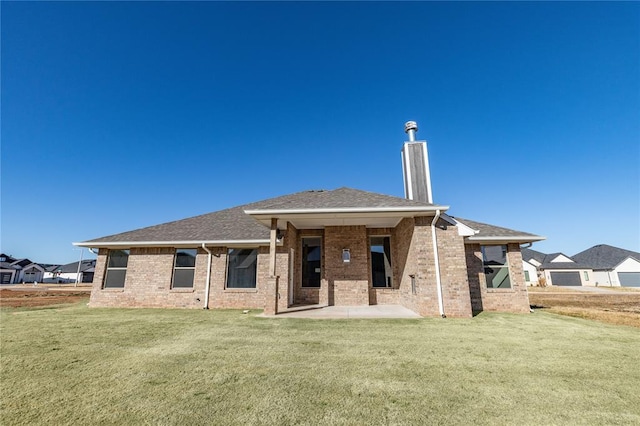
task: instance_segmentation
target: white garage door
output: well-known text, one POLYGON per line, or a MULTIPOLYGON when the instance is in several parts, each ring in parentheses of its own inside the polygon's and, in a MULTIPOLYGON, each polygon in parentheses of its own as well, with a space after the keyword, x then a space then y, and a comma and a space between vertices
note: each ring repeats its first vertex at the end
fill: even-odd
POLYGON ((579 272, 551 272, 551 277, 552 285, 565 286, 581 286, 581 281, 580 277, 579 272))
POLYGON ((619 281, 621 286, 628 287, 640 287, 640 272, 618 272, 619 281))

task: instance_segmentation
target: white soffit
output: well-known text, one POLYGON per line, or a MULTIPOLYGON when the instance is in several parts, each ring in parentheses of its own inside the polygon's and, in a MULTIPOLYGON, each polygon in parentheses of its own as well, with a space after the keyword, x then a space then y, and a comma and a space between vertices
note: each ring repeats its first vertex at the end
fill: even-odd
POLYGON ((266 226, 271 227, 271 218, 277 218, 279 227, 284 227, 286 221, 290 222, 299 229, 321 228, 325 226, 352 226, 363 225, 369 227, 395 227, 403 218, 421 216, 433 216, 438 208, 442 211, 448 209, 448 206, 436 206, 432 207, 379 208, 361 209, 310 209, 288 210, 248 210, 244 212, 251 216, 266 226))
POLYGON ((458 230, 458 235, 464 237, 476 235, 480 232, 457 220, 449 215, 443 214, 442 219, 446 221, 452 225, 457 226, 458 230))
POLYGON ((546 239, 546 237, 539 236, 525 235, 520 236, 484 236, 470 236, 465 239, 465 243, 484 244, 488 244, 494 245, 498 244, 517 243, 523 243, 541 241, 546 239))

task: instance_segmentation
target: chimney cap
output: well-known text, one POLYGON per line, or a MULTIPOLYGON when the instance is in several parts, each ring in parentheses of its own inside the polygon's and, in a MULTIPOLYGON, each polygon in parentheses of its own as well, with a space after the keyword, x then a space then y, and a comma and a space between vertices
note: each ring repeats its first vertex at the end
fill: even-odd
POLYGON ((407 121, 405 124, 405 133, 410 133, 408 132, 412 130, 416 132, 417 132, 418 128, 417 123, 414 121, 407 121))

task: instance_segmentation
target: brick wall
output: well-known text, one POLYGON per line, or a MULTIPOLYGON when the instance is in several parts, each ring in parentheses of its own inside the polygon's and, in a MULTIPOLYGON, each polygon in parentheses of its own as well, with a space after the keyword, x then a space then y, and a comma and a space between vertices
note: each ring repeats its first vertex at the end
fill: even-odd
MULTIPOLYGON (((108 250, 100 249, 96 263, 90 306, 99 307, 117 306, 122 307, 155 307, 204 308, 208 253, 200 248, 197 254, 193 289, 171 289, 175 248, 131 248, 128 262, 124 288, 120 289, 102 289, 105 274, 108 250)), ((255 289, 226 289, 227 248, 223 247, 209 248, 212 253, 210 289, 208 308, 245 308, 264 309, 266 293, 265 289, 269 271, 269 247, 258 248, 257 269, 257 283, 255 289)), ((280 277, 280 297, 278 301, 279 309, 285 309, 287 303, 288 257, 286 246, 278 247, 277 265, 277 273, 280 277)))
MULTIPOLYGON (((279 277, 278 295, 266 293, 269 275, 269 247, 259 247, 257 262, 257 284, 255 289, 226 289, 227 247, 209 248, 212 252, 210 296, 208 306, 212 308, 246 308, 263 309, 267 302, 276 300, 279 311, 289 306, 290 254, 294 249, 293 280, 295 303, 316 303, 336 305, 401 304, 424 316, 439 316, 438 302, 431 232, 431 217, 404 218, 395 229, 368 229, 364 226, 327 227, 323 230, 298 230, 289 224, 284 232, 284 245, 277 247, 276 273, 279 277), (393 273, 392 288, 372 288, 371 279, 369 239, 371 235, 390 235, 393 273), (301 288, 301 240, 303 236, 323 236, 321 288, 301 288), (342 248, 350 249, 351 263, 343 263, 342 248), (412 274, 415 278, 415 295, 412 286, 412 274)), ((444 309, 447 316, 467 317, 473 311, 490 310, 528 313, 529 305, 518 244, 509 244, 508 257, 512 289, 486 289, 479 245, 465 245, 456 228, 440 221, 437 231, 444 309)), ((100 249, 97 260, 90 306, 203 308, 208 256, 205 250, 198 249, 193 289, 171 289, 175 248, 161 248, 131 248, 124 289, 101 289, 105 274, 108 250, 100 249)))
POLYGON ((465 248, 466 253, 468 276, 473 312, 490 311, 495 311, 521 313, 527 313, 530 309, 528 295, 523 271, 521 254, 519 244, 508 244, 507 260, 509 265, 509 270, 511 285, 511 289, 501 289, 487 288, 482 262, 482 256, 479 244, 468 244, 465 248))
POLYGON ((113 288, 103 289, 102 287, 105 275, 108 250, 100 249, 98 256, 90 301, 90 306, 97 307, 164 307, 187 308, 203 308, 206 271, 207 255, 204 250, 198 248, 193 288, 171 289, 173 271, 175 248, 166 248, 132 248, 129 255, 124 288, 118 289, 113 288))
MULTIPOLYGON (((397 294, 398 303, 424 316, 440 316, 434 257, 431 224, 433 217, 418 217, 414 219, 403 219, 395 229, 393 235, 395 254, 394 268, 400 283, 397 294), (412 274, 415 281, 415 295, 412 286, 412 274)), ((437 230, 437 239, 444 312, 447 317, 471 317, 471 305, 465 261, 464 240, 458 234, 457 228, 439 219, 437 230)))
POLYGON ((324 266, 325 276, 329 286, 333 291, 333 300, 331 300, 331 290, 329 294, 329 304, 340 306, 369 305, 369 274, 368 253, 369 249, 366 226, 341 226, 339 227, 326 227, 324 231, 325 239, 324 243, 325 261, 324 266), (351 260, 348 264, 342 261, 342 249, 350 249, 351 260))
POLYGON ((436 230, 440 268, 441 282, 444 310, 446 317, 471 317, 472 313, 470 293, 466 263, 464 242, 463 237, 459 236, 457 227, 448 224, 442 220, 439 220, 436 230))

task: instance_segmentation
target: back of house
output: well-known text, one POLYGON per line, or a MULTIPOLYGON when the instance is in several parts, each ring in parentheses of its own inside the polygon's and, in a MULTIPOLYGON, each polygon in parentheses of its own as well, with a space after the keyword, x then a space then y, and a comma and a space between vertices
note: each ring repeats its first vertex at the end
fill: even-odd
POLYGON ((447 215, 450 206, 433 203, 426 141, 416 141, 417 124, 409 121, 405 127, 409 140, 401 147, 405 194, 403 198, 344 187, 332 190, 311 190, 281 196, 198 216, 73 244, 98 250, 90 306, 214 308, 263 308, 267 314, 275 314, 300 305, 333 305, 352 306, 385 304, 402 305, 424 316, 445 316, 468 317, 479 311, 530 312, 524 276, 520 245, 545 239, 536 235, 447 215))

